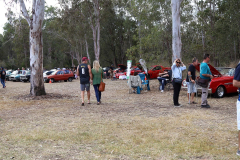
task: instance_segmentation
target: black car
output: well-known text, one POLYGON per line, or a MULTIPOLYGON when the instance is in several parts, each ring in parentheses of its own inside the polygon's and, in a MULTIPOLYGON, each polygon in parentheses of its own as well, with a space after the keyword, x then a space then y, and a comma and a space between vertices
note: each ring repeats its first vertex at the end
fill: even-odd
POLYGON ((25 82, 29 81, 30 83, 31 72, 29 69, 28 72, 27 70, 25 75, 21 74, 20 77, 20 81, 25 82))

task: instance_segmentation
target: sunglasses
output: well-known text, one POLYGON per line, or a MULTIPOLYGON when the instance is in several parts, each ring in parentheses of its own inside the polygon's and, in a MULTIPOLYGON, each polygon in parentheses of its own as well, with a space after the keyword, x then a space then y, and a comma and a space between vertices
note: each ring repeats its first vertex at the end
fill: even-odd
POLYGON ((182 62, 175 62, 180 64, 182 62))

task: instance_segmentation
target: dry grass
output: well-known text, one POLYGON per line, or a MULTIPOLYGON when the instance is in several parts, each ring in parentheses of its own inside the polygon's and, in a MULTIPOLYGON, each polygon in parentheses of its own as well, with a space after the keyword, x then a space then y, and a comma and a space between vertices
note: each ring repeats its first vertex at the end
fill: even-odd
POLYGON ((92 86, 91 91, 91 96, 92 104, 81 106, 79 86, 79 81, 75 80, 74 82, 66 82, 47 84, 45 86, 48 95, 39 98, 35 98, 27 96, 29 89, 29 83, 7 82, 7 89, 0 89, 0 159, 113 159, 159 159, 163 160, 174 159, 238 159, 235 155, 237 148, 237 135, 235 102, 237 98, 236 95, 231 95, 221 99, 210 98, 209 102, 212 107, 211 109, 202 109, 197 105, 187 105, 186 91, 181 91, 180 96, 180 103, 184 105, 182 108, 174 108, 172 102, 172 91, 161 93, 158 90, 158 85, 157 80, 151 80, 151 91, 140 94, 128 94, 128 90, 126 82, 121 80, 115 81, 106 80, 106 90, 103 94, 102 99, 102 105, 96 105, 96 100, 92 86))

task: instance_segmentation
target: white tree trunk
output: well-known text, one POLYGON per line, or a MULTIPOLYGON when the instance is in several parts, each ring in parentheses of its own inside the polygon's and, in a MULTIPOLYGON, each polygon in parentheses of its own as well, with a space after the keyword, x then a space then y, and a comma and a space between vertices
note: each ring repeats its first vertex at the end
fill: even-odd
POLYGON ((100 9, 99 2, 98 0, 94 0, 93 2, 94 8, 94 15, 91 15, 90 20, 90 25, 93 32, 94 49, 95 55, 95 59, 98 60, 99 60, 100 54, 100 9), (94 16, 95 20, 92 19, 94 16))
POLYGON ((88 43, 86 38, 86 34, 85 37, 85 42, 87 55, 88 57, 90 65, 91 63, 91 61, 88 49, 88 43))
POLYGON ((180 23, 180 7, 182 0, 171 0, 172 14, 172 48, 173 52, 172 61, 173 61, 178 58, 182 59, 181 54, 181 47, 182 49, 181 37, 180 28, 181 30, 180 23))
POLYGON ((27 12, 25 4, 23 0, 19 0, 21 6, 21 10, 24 16, 29 24, 30 28, 30 35, 29 39, 30 47, 30 60, 31 76, 31 80, 30 95, 37 96, 44 95, 46 94, 44 86, 43 77, 43 48, 42 29, 42 25, 44 18, 44 16, 45 0, 33 0, 32 3, 32 16, 31 20, 30 17, 27 12))

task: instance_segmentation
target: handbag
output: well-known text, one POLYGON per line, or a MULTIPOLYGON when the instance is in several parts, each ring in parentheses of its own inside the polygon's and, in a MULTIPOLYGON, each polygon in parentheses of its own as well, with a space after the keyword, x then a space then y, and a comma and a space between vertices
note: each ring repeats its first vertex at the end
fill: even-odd
POLYGON ((101 92, 105 91, 105 84, 106 83, 102 82, 102 72, 101 74, 101 81, 99 87, 99 91, 101 92))
POLYGON ((197 85, 201 86, 203 88, 207 88, 208 86, 209 79, 208 81, 208 79, 204 79, 200 78, 200 79, 196 81, 197 85))
POLYGON ((175 83, 182 84, 182 79, 176 78, 173 79, 175 83))

